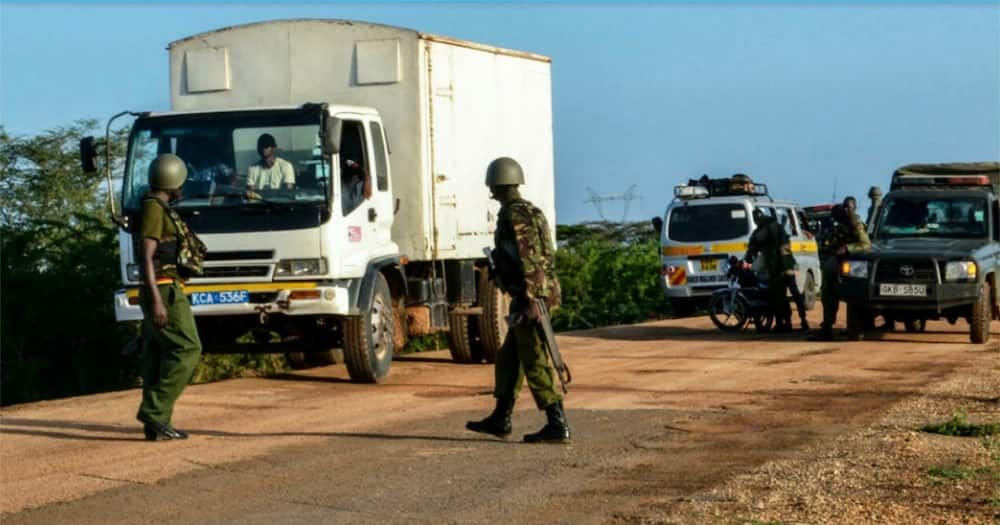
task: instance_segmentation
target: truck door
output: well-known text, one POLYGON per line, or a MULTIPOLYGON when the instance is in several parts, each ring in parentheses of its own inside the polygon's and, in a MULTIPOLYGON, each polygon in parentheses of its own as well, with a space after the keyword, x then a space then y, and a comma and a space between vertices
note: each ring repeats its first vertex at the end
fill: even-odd
MULTIPOLYGON (((335 189, 334 198, 334 207, 338 208, 343 218, 342 248, 337 250, 335 255, 342 259, 345 272, 349 275, 356 275, 364 270, 367 263, 382 244, 383 240, 378 230, 378 223, 381 213, 378 201, 390 199, 388 191, 378 192, 376 188, 378 182, 373 179, 372 157, 365 122, 362 118, 340 115, 343 122, 339 156, 339 183, 335 189)), ((387 219, 391 221, 391 212, 387 219)))
POLYGON ((435 259, 448 256, 456 252, 458 248, 456 241, 458 233, 458 178, 464 174, 458 173, 455 130, 455 88, 453 80, 453 46, 438 46, 430 46, 429 84, 432 96, 431 132, 432 166, 432 187, 434 203, 432 251, 435 259))
POLYGON ((391 243, 391 232, 395 211, 395 204, 391 187, 391 171, 389 159, 388 143, 380 122, 371 119, 368 130, 370 139, 369 144, 369 155, 372 160, 370 168, 373 190, 369 205, 371 211, 366 211, 374 238, 380 247, 385 246, 391 243), (375 220, 371 221, 372 213, 375 220))

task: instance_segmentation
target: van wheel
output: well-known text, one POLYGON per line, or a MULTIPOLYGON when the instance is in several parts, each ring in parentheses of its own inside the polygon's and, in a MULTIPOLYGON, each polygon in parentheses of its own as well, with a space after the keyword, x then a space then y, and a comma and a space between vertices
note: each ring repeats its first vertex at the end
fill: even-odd
POLYGON ((393 355, 395 324, 392 297, 387 283, 383 275, 377 275, 371 307, 361 315, 344 319, 344 355, 348 373, 354 382, 379 382, 388 375, 393 355))
POLYGON ((485 356, 479 336, 479 323, 480 317, 476 315, 450 314, 449 319, 450 330, 448 335, 449 343, 449 350, 454 361, 458 363, 481 363, 485 356))
POLYGON ((978 299, 974 304, 972 308, 972 313, 970 317, 970 339, 972 343, 981 344, 988 342, 990 338, 990 328, 992 308, 991 301, 991 290, 987 283, 980 286, 978 299))
POLYGON ((908 333, 921 333, 925 331, 926 325, 926 320, 917 318, 919 319, 908 319, 904 321, 905 331, 908 333))
POLYGON ((803 293, 804 306, 806 310, 812 310, 815 305, 817 297, 817 292, 815 278, 811 271, 807 273, 803 293))
POLYGON ((307 361, 314 366, 324 366, 344 363, 344 353, 342 349, 338 348, 329 349, 317 351, 306 354, 307 361))
POLYGON ((483 271, 480 278, 479 295, 479 301, 483 311, 477 326, 479 339, 484 358, 487 363, 494 363, 508 331, 508 327, 506 318, 510 305, 510 297, 501 290, 494 281, 489 279, 488 272, 483 271))
POLYGON ((677 318, 689 317, 693 315, 698 306, 698 302, 696 299, 686 298, 677 298, 670 301, 674 317, 677 318))

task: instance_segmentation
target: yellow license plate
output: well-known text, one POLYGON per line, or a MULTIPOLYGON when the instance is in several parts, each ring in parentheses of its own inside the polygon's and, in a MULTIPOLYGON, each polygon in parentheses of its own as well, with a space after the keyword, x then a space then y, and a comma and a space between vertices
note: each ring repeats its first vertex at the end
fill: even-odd
POLYGON ((718 259, 702 259, 700 266, 701 271, 705 272, 710 271, 718 271, 718 259))

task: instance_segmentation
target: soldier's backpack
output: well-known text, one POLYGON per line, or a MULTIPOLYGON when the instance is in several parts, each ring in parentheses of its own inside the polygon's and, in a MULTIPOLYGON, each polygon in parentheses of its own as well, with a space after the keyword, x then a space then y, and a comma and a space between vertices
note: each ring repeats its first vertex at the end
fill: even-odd
POLYGON ((143 200, 152 199, 161 206, 173 224, 177 233, 177 243, 175 257, 175 265, 183 278, 199 275, 203 274, 203 264, 207 251, 206 246, 194 232, 190 230, 186 224, 173 208, 169 207, 160 199, 153 197, 149 197, 143 200))

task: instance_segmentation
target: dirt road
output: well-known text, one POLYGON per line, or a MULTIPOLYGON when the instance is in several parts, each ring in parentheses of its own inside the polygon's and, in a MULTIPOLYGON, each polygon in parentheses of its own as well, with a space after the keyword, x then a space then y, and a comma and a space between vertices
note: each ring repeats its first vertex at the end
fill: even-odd
POLYGON ((351 384, 342 365, 266 378, 241 379, 190 387, 177 406, 174 424, 192 435, 182 442, 146 443, 133 417, 140 396, 137 390, 11 407, 0 412, 0 522, 23 523, 501 523, 735 523, 792 520, 813 523, 865 522, 990 523, 1000 503, 991 499, 990 457, 973 441, 914 433, 919 425, 943 421, 961 408, 972 421, 1000 421, 1000 323, 994 323, 992 345, 968 345, 964 324, 929 323, 927 334, 884 333, 879 341, 812 343, 800 336, 722 335, 703 317, 563 334, 559 340, 576 379, 566 404, 575 439, 570 446, 520 444, 519 437, 544 423, 525 391, 514 414, 515 438, 504 442, 464 431, 465 420, 483 417, 491 408, 492 367, 452 364, 444 351, 396 360, 389 381, 380 385, 351 384), (981 462, 977 475, 956 486, 928 481, 925 463, 946 448, 967 464, 981 462), (866 475, 887 486, 864 503, 871 484, 850 488, 866 475), (858 503, 857 516, 841 507, 858 503))

